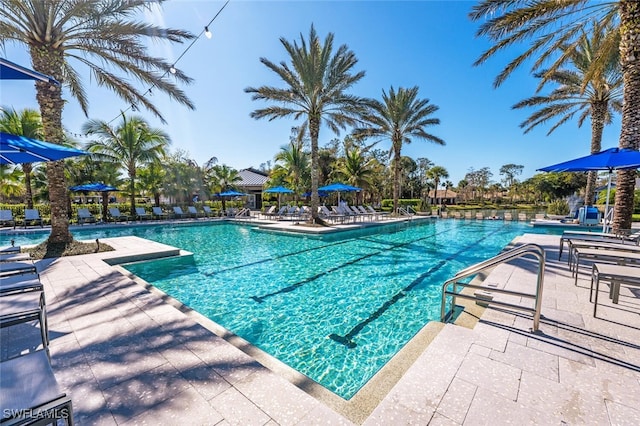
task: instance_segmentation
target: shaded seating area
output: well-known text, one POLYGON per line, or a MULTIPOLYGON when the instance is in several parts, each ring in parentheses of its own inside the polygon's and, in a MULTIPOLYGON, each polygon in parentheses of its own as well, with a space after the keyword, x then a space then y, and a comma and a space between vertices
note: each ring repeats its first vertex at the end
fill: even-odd
POLYGON ((2 227, 6 226, 10 226, 14 228, 15 230, 15 220, 14 218, 11 210, 0 210, 0 226, 2 227))
POLYGON ((43 227, 43 222, 38 210, 36 209, 25 209, 24 227, 31 226, 35 226, 40 225, 38 226, 43 227))

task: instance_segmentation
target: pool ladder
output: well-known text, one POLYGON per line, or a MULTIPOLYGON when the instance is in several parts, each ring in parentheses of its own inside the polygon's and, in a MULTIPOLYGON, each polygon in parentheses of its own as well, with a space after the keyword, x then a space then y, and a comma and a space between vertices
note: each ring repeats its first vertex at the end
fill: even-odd
POLYGON ((441 309, 441 321, 444 322, 453 314, 456 298, 474 300, 481 303, 502 306, 512 309, 524 311, 533 314, 533 331, 538 331, 541 311, 545 264, 545 253, 543 248, 536 244, 529 243, 505 252, 485 261, 478 263, 460 271, 452 278, 445 282, 443 286, 441 309), (534 255, 538 260, 538 274, 535 294, 521 292, 466 283, 460 281, 496 267, 496 266, 527 255, 534 255), (484 294, 463 294, 458 291, 458 287, 473 289, 488 292, 506 294, 534 300, 534 308, 531 307, 493 300, 484 294), (452 296, 452 308, 448 315, 446 309, 447 296, 452 296), (447 289, 453 284, 453 290, 447 289))

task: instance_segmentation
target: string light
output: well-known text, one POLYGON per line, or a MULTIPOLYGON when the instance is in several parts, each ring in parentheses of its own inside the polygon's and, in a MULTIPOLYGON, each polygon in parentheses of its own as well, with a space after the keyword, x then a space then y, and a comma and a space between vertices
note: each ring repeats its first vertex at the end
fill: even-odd
MULTIPOLYGON (((231 0, 227 0, 224 4, 204 28, 192 41, 178 57, 167 71, 160 77, 161 79, 167 76, 167 73, 176 74, 177 70, 175 66, 179 61, 190 49, 200 37, 204 34, 207 39, 212 39, 212 34, 209 28, 222 11, 231 0)), ((127 109, 123 111, 107 123, 109 124, 121 117, 124 112, 131 111, 138 111, 138 107, 133 103, 127 109)), ((79 134, 68 132, 67 133, 77 137, 89 137, 89 134, 79 134)), ((153 85, 141 96, 152 95, 152 89, 153 85)))

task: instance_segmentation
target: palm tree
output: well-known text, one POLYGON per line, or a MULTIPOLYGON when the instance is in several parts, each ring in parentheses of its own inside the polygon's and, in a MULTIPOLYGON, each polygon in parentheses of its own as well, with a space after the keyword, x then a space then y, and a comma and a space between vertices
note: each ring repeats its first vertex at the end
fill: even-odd
POLYGON ((161 130, 152 128, 143 118, 134 116, 127 118, 123 112, 121 123, 116 127, 112 127, 109 123, 99 120, 91 120, 83 125, 82 131, 89 135, 97 136, 98 140, 92 141, 87 144, 87 149, 96 154, 97 158, 113 163, 117 163, 127 172, 129 179, 130 214, 135 217, 135 182, 138 167, 160 160, 166 153, 166 149, 170 142, 169 136, 161 130))
POLYGON ((306 187, 310 175, 309 158, 309 153, 305 151, 302 142, 291 141, 287 146, 281 148, 280 152, 274 158, 276 163, 272 172, 272 177, 281 182, 285 182, 295 193, 296 201, 299 193, 305 192, 304 188, 306 187))
POLYGON ((7 164, 0 164, 0 202, 5 198, 12 198, 20 196, 23 194, 23 188, 21 184, 23 172, 19 168, 11 166, 7 164))
POLYGON ((160 205, 160 197, 166 173, 166 171, 162 163, 158 161, 150 163, 138 171, 138 181, 140 186, 141 192, 143 192, 151 195, 154 200, 154 206, 159 207, 160 205))
MULTIPOLYGON (((209 188, 212 193, 218 192, 222 192, 233 189, 237 189, 235 185, 238 182, 242 180, 242 179, 238 171, 224 164, 220 165, 216 165, 211 168, 210 173, 207 177, 207 181, 209 188)), ((225 197, 222 197, 222 210, 226 211, 225 197)))
MULTIPOLYGON (((107 67, 136 78, 139 82, 153 86, 154 90, 165 92, 173 99, 193 109, 193 104, 174 82, 188 83, 192 80, 178 70, 169 77, 168 71, 173 65, 162 59, 148 55, 145 38, 181 43, 194 37, 191 33, 134 21, 133 17, 141 16, 141 12, 151 7, 152 2, 145 0, 112 0, 96 1, 74 0, 3 0, 0 9, 0 36, 1 44, 12 42, 25 45, 30 52, 33 69, 62 82, 61 87, 51 82, 35 82, 37 97, 43 124, 44 137, 47 141, 61 144, 64 140, 62 113, 66 100, 62 98, 62 85, 79 102, 86 115, 88 108, 88 101, 77 66, 87 66, 94 81, 100 86, 107 87, 128 104, 143 106, 164 121, 161 114, 146 95, 131 84, 129 79, 110 71, 107 67)), ((68 228, 67 193, 62 162, 48 162, 47 169, 52 227, 48 242, 67 244, 73 240, 68 228)))
POLYGON ((439 184, 441 179, 445 179, 449 178, 449 174, 447 170, 441 166, 432 166, 427 172, 427 178, 434 180, 434 198, 437 204, 441 204, 438 202, 437 193, 439 184))
MULTIPOLYGON (((496 43, 479 57, 475 65, 481 64, 496 53, 505 48, 520 44, 527 39, 534 40, 529 48, 510 62, 496 78, 494 85, 499 86, 510 74, 529 58, 536 58, 533 67, 534 72, 555 55, 560 47, 567 46, 568 50, 558 58, 550 70, 555 70, 567 59, 567 55, 580 43, 584 26, 591 20, 600 22, 602 26, 617 25, 619 36, 610 35, 606 42, 612 49, 618 48, 624 86, 621 134, 619 141, 619 148, 640 149, 640 117, 637 113, 640 109, 640 74, 636 72, 640 67, 640 37, 640 8, 637 0, 623 0, 603 2, 593 2, 586 0, 543 1, 533 3, 527 0, 483 0, 473 7, 470 17, 475 20, 488 18, 480 27, 478 34, 487 36, 496 43)), ((618 171, 613 227, 617 231, 631 228, 635 179, 635 171, 618 171)), ((602 60, 596 64, 602 66, 602 60)))
POLYGON ((401 152, 403 144, 412 142, 412 138, 424 139, 442 145, 446 144, 442 139, 426 132, 425 127, 436 125, 440 123, 439 119, 430 116, 440 108, 430 103, 428 99, 418 99, 419 88, 415 86, 407 89, 400 87, 397 92, 391 87, 388 94, 383 90, 382 97, 382 102, 375 100, 368 100, 369 111, 363 119, 370 125, 367 127, 355 129, 354 134, 360 137, 383 137, 391 140, 391 148, 393 175, 393 213, 397 212, 400 184, 400 171, 401 152))
POLYGON ((308 133, 311 141, 311 203, 312 221, 319 222, 318 211, 319 200, 318 195, 319 172, 318 139, 321 123, 337 134, 348 125, 355 125, 355 119, 362 111, 363 99, 345 93, 366 74, 362 71, 354 74, 350 72, 357 62, 355 55, 346 45, 342 45, 333 53, 333 34, 329 32, 323 44, 312 25, 307 43, 301 34, 300 45, 295 40, 292 44, 284 38, 279 39, 290 57, 291 67, 282 61, 279 65, 264 58, 259 60, 279 76, 288 87, 284 88, 265 86, 256 88, 250 87, 244 90, 248 93, 253 93, 252 99, 274 102, 280 106, 272 106, 252 111, 251 116, 257 119, 268 118, 272 120, 276 118, 294 117, 296 119, 304 118, 305 122, 298 128, 301 135, 308 133))
MULTIPOLYGON (((361 148, 354 145, 345 147, 345 156, 339 159, 335 172, 337 176, 348 184, 356 187, 367 188, 371 185, 371 182, 374 172, 375 159, 366 156, 361 148)), ((360 204, 359 200, 360 192, 356 192, 356 204, 360 204)))
MULTIPOLYGON (((25 109, 19 112, 9 108, 3 108, 0 118, 0 130, 7 133, 24 136, 35 139, 43 139, 43 134, 42 120, 38 111, 31 109, 25 109)), ((27 208, 33 209, 33 200, 31 180, 31 175, 33 168, 32 163, 24 163, 21 165, 25 180, 25 199, 27 208)))
MULTIPOLYGON (((558 86, 551 93, 532 97, 519 102, 512 107, 515 109, 529 107, 541 107, 520 125, 526 134, 535 127, 555 118, 559 119, 546 134, 549 135, 560 126, 573 118, 579 112, 578 127, 582 126, 588 116, 591 120, 591 154, 601 151, 604 126, 611 123, 614 112, 622 112, 622 78, 618 51, 609 49, 606 43, 608 34, 614 31, 610 28, 598 27, 594 23, 591 37, 585 33, 576 48, 568 53, 569 62, 573 66, 569 69, 544 70, 535 75, 542 80, 538 91, 547 83, 554 83, 558 86), (594 62, 601 61, 604 54, 606 58, 602 67, 594 67, 594 62)), ((597 171, 591 171, 588 178, 585 199, 586 205, 592 205, 594 201, 597 171)), ((619 36, 619 31, 613 33, 619 36)))

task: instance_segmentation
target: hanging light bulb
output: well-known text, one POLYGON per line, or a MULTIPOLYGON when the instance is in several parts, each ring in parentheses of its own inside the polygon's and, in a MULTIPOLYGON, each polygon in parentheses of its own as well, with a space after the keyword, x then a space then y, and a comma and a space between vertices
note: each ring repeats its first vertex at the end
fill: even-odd
POLYGON ((209 26, 205 26, 205 33, 204 33, 207 38, 210 39, 212 38, 212 34, 208 27, 209 26))
POLYGON ((176 68, 173 66, 171 66, 169 70, 171 72, 169 73, 176 74, 176 68))

